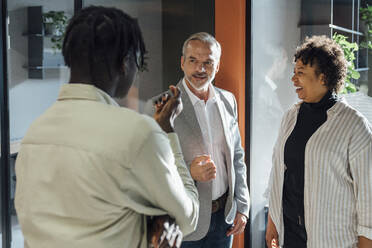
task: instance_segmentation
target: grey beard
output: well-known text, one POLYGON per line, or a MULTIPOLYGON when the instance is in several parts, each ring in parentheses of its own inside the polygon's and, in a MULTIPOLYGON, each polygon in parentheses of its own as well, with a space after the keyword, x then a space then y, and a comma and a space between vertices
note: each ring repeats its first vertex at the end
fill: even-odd
POLYGON ((193 89, 197 91, 200 91, 206 88, 206 89, 208 88, 210 84, 213 80, 208 81, 208 83, 203 86, 199 87, 196 87, 189 78, 185 75, 186 80, 187 80, 193 89))

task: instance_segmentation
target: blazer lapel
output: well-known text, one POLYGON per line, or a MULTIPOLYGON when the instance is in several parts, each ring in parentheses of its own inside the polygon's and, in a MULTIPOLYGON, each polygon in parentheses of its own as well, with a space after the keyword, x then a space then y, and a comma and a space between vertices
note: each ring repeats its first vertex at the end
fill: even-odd
POLYGON ((206 147, 205 147, 201 129, 198 122, 194 108, 184 87, 183 88, 182 79, 177 85, 181 92, 181 97, 183 105, 183 109, 179 116, 176 118, 182 120, 182 122, 187 123, 188 127, 190 128, 190 132, 186 132, 188 133, 194 137, 195 143, 200 145, 204 153, 205 151, 206 153, 206 147))
POLYGON ((228 123, 226 112, 226 108, 224 105, 224 104, 221 99, 221 95, 219 91, 213 86, 216 93, 216 101, 221 118, 224 134, 229 151, 231 148, 231 137, 229 134, 228 123))

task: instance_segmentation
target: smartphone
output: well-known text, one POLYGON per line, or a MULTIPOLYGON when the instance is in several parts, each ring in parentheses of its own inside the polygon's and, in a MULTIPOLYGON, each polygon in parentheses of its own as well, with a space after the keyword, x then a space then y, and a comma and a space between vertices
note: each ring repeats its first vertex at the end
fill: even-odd
POLYGON ((154 106, 155 104, 155 102, 160 99, 161 99, 162 96, 166 94, 167 94, 171 97, 173 96, 173 92, 172 94, 171 90, 166 90, 168 91, 165 91, 153 97, 152 98, 152 102, 154 106))

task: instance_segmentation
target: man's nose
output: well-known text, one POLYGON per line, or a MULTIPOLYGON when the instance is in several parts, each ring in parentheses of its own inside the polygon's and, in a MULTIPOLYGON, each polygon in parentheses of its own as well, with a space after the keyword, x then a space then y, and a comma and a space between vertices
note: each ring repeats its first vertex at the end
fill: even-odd
POLYGON ((205 72, 205 67, 203 63, 198 63, 197 66, 197 71, 200 72, 205 72))

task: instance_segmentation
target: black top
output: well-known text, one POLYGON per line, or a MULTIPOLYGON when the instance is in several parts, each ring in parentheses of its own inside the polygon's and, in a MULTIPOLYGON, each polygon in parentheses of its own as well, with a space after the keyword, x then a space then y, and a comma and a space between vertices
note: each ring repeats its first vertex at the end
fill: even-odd
POLYGON ((337 100, 337 96, 332 94, 330 91, 317 103, 302 103, 299 110, 296 124, 292 132, 286 142, 284 152, 284 162, 287 168, 284 174, 283 197, 283 213, 287 219, 300 226, 304 226, 304 170, 305 148, 307 142, 313 134, 327 119, 327 110, 335 104, 337 100))

